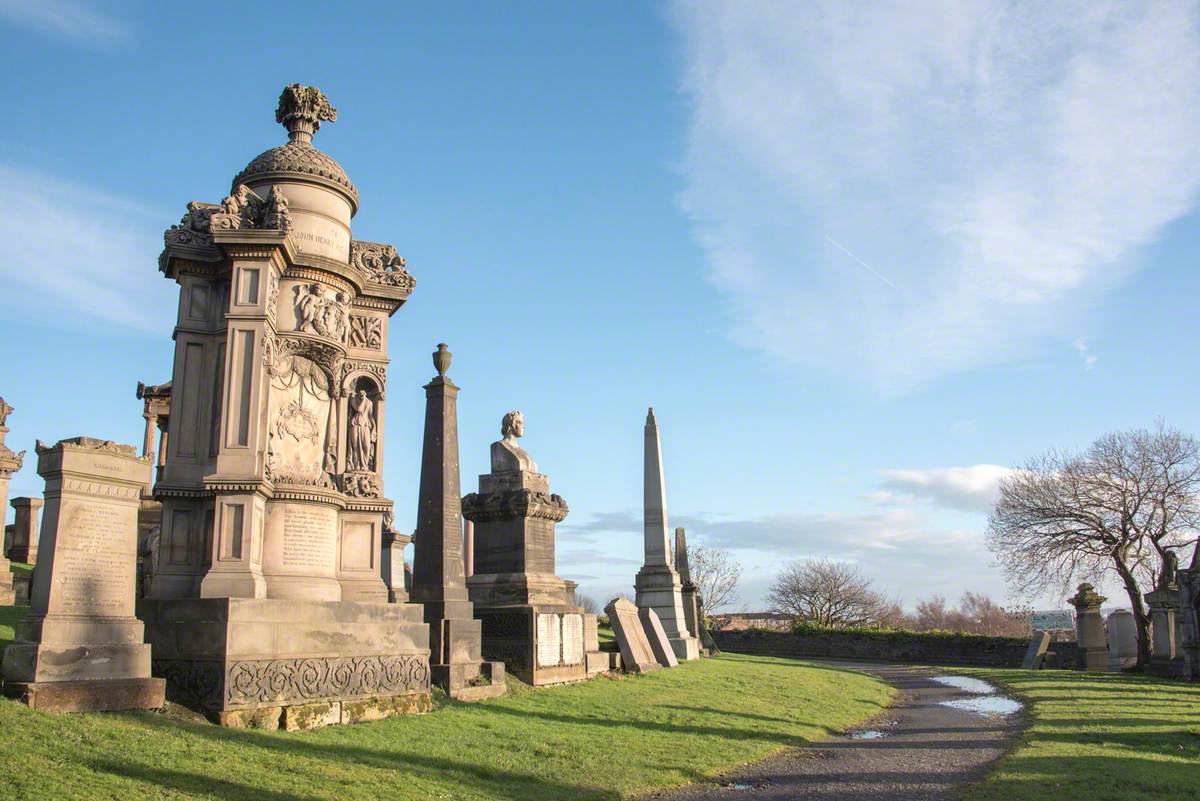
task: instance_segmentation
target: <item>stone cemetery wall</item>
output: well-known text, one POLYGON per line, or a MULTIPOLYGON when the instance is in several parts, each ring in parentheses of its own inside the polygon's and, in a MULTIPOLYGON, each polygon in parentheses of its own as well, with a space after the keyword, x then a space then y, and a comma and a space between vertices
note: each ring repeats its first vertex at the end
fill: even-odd
MULTIPOLYGON (((796 658, 844 658, 907 663, 964 665, 988 667, 1020 667, 1029 644, 1028 639, 930 634, 911 632, 828 631, 799 633, 753 630, 711 632, 718 648, 726 652, 796 658)), ((1073 667, 1075 660, 1075 642, 1052 642, 1047 656, 1046 667, 1073 667)))

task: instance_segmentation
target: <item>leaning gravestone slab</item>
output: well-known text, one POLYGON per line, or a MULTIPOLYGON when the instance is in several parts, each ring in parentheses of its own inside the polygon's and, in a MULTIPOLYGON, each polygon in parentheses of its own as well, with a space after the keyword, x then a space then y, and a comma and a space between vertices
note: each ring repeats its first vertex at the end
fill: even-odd
POLYGON ((638 610, 638 616, 652 651, 658 663, 664 667, 678 667, 678 662, 661 622, 654 608, 646 607, 638 610))
POLYGON ((624 671, 634 673, 643 673, 661 669, 661 664, 657 661, 645 634, 636 606, 626 598, 620 597, 614 599, 605 608, 605 613, 608 617, 620 650, 624 671))
POLYGON ((46 481, 43 535, 33 582, 30 613, 17 629, 17 639, 5 649, 3 657, 4 693, 36 708, 52 711, 91 711, 161 707, 164 699, 164 680, 150 677, 150 646, 143 643, 144 624, 134 616, 137 545, 137 518, 142 492, 151 479, 150 457, 139 459, 133 447, 82 436, 46 446, 38 442, 38 472, 46 481))
POLYGON ((1021 667, 1028 670, 1036 670, 1041 668, 1051 639, 1050 633, 1046 631, 1034 631, 1021 667))

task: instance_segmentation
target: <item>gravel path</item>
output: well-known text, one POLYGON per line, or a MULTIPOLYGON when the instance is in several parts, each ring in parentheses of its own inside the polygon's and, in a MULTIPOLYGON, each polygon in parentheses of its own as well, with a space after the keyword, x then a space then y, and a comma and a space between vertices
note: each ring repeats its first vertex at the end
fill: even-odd
POLYGON ((954 675, 919 667, 820 660, 823 665, 865 671, 891 684, 900 690, 892 706, 851 733, 736 769, 713 783, 692 785, 652 797, 676 801, 714 801, 724 799, 831 801, 939 801, 959 798, 969 784, 983 777, 991 763, 1004 754, 1026 723, 1024 711, 1009 715, 981 714, 944 706, 942 702, 979 700, 980 696, 934 681, 932 677, 954 675))

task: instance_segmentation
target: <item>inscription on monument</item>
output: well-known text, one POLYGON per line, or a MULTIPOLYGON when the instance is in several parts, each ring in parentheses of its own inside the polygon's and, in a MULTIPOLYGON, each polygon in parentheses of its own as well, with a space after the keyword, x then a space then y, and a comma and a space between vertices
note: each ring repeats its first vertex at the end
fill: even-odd
POLYGON ((537 649, 537 663, 539 667, 557 666, 560 662, 561 644, 561 629, 560 616, 556 614, 538 614, 536 627, 537 649))
POLYGON ((562 663, 568 665, 574 665, 583 662, 584 658, 583 635, 583 619, 581 614, 567 614, 562 616, 562 663))
POLYGON ((326 569, 334 563, 336 539, 336 512, 332 509, 299 505, 284 506, 282 560, 283 566, 291 568, 315 568, 326 569))
POLYGON ((123 544, 122 528, 135 526, 127 509, 96 503, 65 502, 54 558, 51 612, 66 614, 84 614, 102 616, 125 616, 132 615, 135 561, 131 554, 113 548, 123 544))

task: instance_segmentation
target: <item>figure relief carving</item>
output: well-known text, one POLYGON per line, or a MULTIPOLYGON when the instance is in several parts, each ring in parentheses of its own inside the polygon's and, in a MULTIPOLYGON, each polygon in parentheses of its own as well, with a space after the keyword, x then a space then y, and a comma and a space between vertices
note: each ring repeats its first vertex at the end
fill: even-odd
POLYGON ((382 320, 377 317, 362 315, 350 315, 349 344, 354 347, 376 350, 382 350, 382 320))
POLYGON ((266 363, 267 374, 271 377, 272 400, 271 423, 268 427, 266 474, 274 482, 332 489, 338 428, 334 402, 337 385, 332 379, 335 370, 340 370, 340 354, 330 346, 305 340, 278 338, 272 340, 266 363))
POLYGON ((295 285, 294 290, 295 297, 296 331, 315 334, 344 343, 349 325, 349 312, 350 298, 345 292, 328 292, 318 283, 295 285))
POLYGON ((350 263, 363 272, 370 281, 383 285, 403 288, 411 292, 415 287, 416 282, 412 275, 405 269, 406 263, 404 258, 398 255, 394 246, 382 243, 353 240, 351 244, 350 263))
POLYGON ((220 230, 265 229, 288 232, 292 226, 287 200, 278 187, 273 187, 268 199, 264 199, 244 184, 238 184, 231 193, 219 205, 195 201, 188 203, 187 212, 182 218, 179 225, 172 226, 164 234, 165 244, 212 246, 213 242, 212 233, 220 230))
POLYGON ((365 389, 360 386, 348 400, 350 414, 349 437, 347 456, 347 466, 350 471, 374 471, 375 449, 377 438, 377 430, 375 420, 375 405, 365 389))

